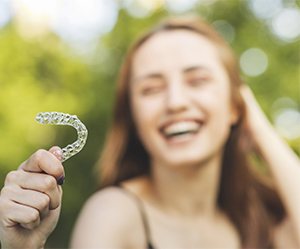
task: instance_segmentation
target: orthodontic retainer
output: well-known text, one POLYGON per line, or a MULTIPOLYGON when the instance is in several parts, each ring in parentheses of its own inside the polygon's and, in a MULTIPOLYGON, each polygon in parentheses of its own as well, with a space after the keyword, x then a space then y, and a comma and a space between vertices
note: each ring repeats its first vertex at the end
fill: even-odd
POLYGON ((67 145, 66 147, 62 148, 62 152, 63 156, 61 161, 63 162, 65 161, 76 154, 81 151, 85 144, 87 139, 88 133, 88 132, 84 124, 80 121, 76 115, 71 115, 66 113, 58 112, 41 112, 36 115, 36 121, 41 124, 62 125, 66 125, 74 127, 76 129, 78 138, 76 141, 71 144, 67 145))

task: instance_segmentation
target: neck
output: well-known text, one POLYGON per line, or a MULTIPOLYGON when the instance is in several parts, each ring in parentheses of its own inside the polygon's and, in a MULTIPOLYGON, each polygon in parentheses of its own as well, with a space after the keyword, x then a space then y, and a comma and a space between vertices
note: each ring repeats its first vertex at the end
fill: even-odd
POLYGON ((175 168, 155 162, 152 163, 152 175, 154 187, 154 190, 159 199, 159 203, 162 203, 163 208, 175 214, 179 214, 192 215, 199 214, 207 216, 213 216, 217 210, 217 201, 219 186, 221 167, 221 156, 220 156, 200 165, 183 165, 175 168))

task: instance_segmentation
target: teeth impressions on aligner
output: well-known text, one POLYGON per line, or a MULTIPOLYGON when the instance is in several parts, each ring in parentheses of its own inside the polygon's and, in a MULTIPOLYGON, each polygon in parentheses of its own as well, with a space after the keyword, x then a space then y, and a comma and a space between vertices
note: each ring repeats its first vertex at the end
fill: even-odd
POLYGON ((58 112, 41 112, 37 114, 36 119, 37 122, 42 124, 61 125, 68 125, 74 127, 77 131, 78 139, 74 142, 73 143, 68 145, 62 149, 63 157, 61 161, 63 162, 65 161, 76 154, 81 151, 85 144, 87 139, 88 132, 84 124, 80 121, 76 115, 71 115, 66 113, 58 112))

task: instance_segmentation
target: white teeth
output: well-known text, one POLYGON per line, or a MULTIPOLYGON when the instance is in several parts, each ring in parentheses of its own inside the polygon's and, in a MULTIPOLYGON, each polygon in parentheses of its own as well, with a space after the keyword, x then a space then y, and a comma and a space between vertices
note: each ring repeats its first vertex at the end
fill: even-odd
POLYGON ((201 125, 199 123, 192 121, 184 121, 180 122, 174 123, 168 126, 163 129, 163 133, 167 136, 178 135, 186 133, 194 133, 198 131, 201 125))

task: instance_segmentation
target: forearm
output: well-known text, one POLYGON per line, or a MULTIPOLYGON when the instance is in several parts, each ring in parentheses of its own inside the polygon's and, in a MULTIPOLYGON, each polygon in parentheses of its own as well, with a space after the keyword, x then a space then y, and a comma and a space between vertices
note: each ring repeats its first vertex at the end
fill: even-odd
POLYGON ((273 176, 275 180, 277 188, 287 210, 287 212, 292 221, 294 225, 297 236, 298 242, 300 245, 300 174, 300 162, 298 157, 269 124, 263 124, 255 133, 257 144, 258 149, 261 155, 268 165, 273 176))

